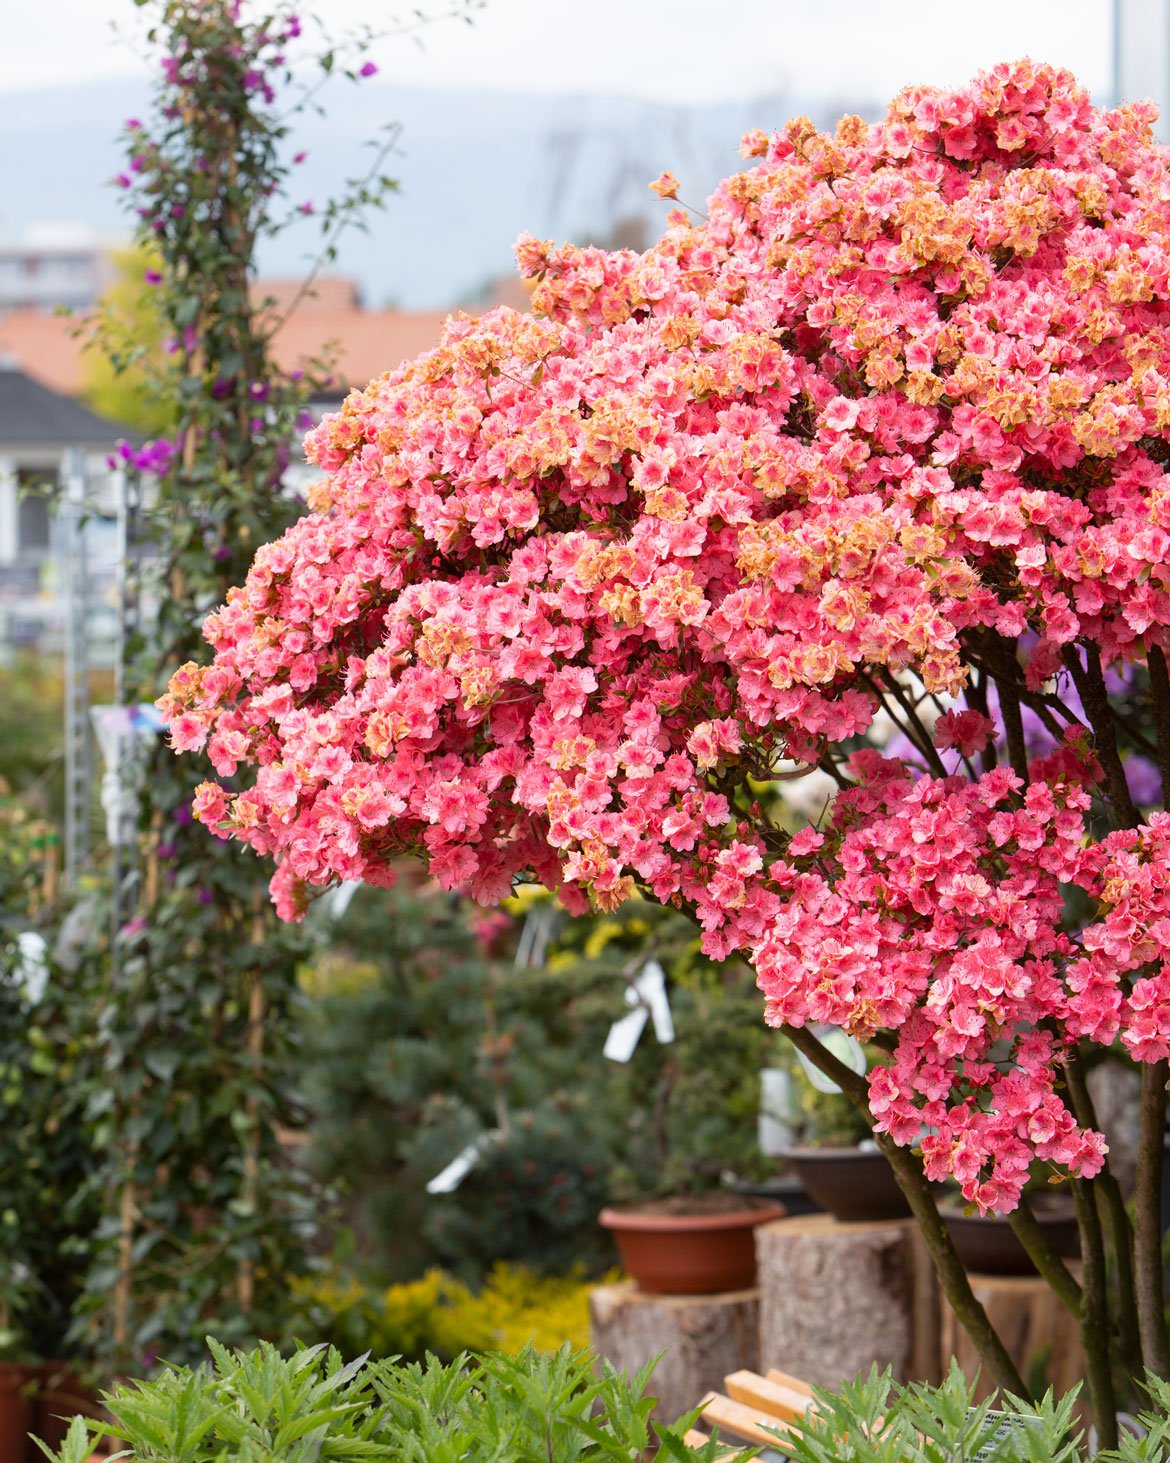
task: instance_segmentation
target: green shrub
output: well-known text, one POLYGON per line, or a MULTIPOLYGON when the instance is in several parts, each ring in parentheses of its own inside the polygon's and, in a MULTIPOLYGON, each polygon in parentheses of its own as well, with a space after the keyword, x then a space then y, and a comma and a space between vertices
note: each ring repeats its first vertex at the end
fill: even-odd
MULTIPOLYGON (((720 1450, 715 1442, 696 1450, 681 1441, 689 1418, 670 1428, 649 1421, 655 1401, 645 1393, 652 1365, 631 1379, 602 1362, 599 1376, 592 1353, 567 1346, 548 1354, 527 1347, 517 1356, 460 1357, 447 1366, 430 1357, 424 1364, 343 1362, 335 1350, 316 1347, 283 1359, 272 1345, 232 1353, 211 1340, 212 1364, 198 1369, 168 1368, 154 1381, 119 1385, 105 1399, 113 1422, 91 1424, 92 1433, 120 1440, 138 1463, 311 1463, 320 1460, 396 1459, 404 1463, 529 1463, 540 1458, 566 1463, 636 1460, 656 1435, 667 1458, 713 1462, 720 1450)), ((83 1419, 76 1419, 61 1450, 45 1454, 59 1463, 87 1463, 91 1441, 83 1419)))
POLYGON ((312 1119, 312 1161, 321 1177, 342 1192, 362 1257, 381 1281, 408 1280, 437 1265, 478 1283, 496 1260, 517 1260, 553 1273, 566 1271, 577 1258, 603 1270, 614 1256, 595 1219, 607 1198, 610 1114, 592 1098, 606 1023, 621 1011, 621 992, 612 993, 606 1012, 579 1018, 567 981, 549 989, 513 972, 512 963, 489 956, 476 936, 468 903, 446 896, 397 890, 359 891, 328 937, 329 953, 301 973, 310 1000, 301 1072, 312 1119), (480 1144, 480 1162, 453 1194, 428 1195, 424 1185, 472 1142, 480 1144))
MULTIPOLYGON (((636 901, 612 916, 563 921, 546 900, 550 943, 535 964, 514 957, 521 923, 483 939, 482 914, 454 897, 399 888, 359 891, 325 937, 329 953, 301 973, 309 1001, 302 1066, 317 1173, 343 1194, 361 1258, 381 1281, 412 1279, 435 1264, 476 1285, 497 1260, 517 1261, 547 1273, 563 1273, 579 1260, 598 1273, 614 1263, 614 1250, 595 1220, 609 1200, 714 1187, 724 1171, 762 1173, 756 1133, 759 1074, 778 1038, 759 1021, 760 998, 747 967, 706 962, 686 918, 636 901), (676 1041, 662 1045, 648 1028, 628 1065, 608 1061, 601 1054, 611 1023, 628 1013, 627 980, 653 957, 669 979, 676 1041), (425 1185, 471 1143, 478 1160, 453 1193, 428 1195, 425 1185)), ((510 902, 516 914, 532 913, 530 897, 510 902)))
POLYGON ((51 834, 48 823, 32 814, 0 777, 0 1319, 0 1358, 16 1360, 79 1354, 67 1335, 88 1264, 89 1238, 97 1220, 96 1153, 86 1110, 93 1076, 94 969, 84 962, 58 962, 48 950, 37 961, 21 945, 22 936, 37 934, 47 921, 45 877, 51 834))

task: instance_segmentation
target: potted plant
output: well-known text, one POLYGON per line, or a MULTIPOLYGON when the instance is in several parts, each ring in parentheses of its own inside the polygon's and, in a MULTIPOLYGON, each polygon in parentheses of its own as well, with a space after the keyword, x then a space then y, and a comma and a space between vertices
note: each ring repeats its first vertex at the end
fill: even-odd
MULTIPOLYGON (((781 1039, 772 1071, 779 1076, 766 1086, 773 1096, 766 1113, 788 1133, 788 1140, 771 1151, 814 1202, 841 1222, 877 1221, 907 1217, 910 1211, 887 1160, 870 1138, 870 1131, 856 1107, 832 1082, 806 1063, 788 1040, 781 1039)), ((870 1055, 840 1032, 825 1038, 834 1043, 838 1056, 856 1071, 865 1071, 870 1055)))
POLYGON ((0 1263, 0 1458, 23 1460, 27 1435, 33 1422, 33 1405, 31 1393, 36 1381, 36 1368, 27 1361, 26 1340, 17 1318, 31 1302, 35 1289, 28 1267, 15 1259, 0 1263))
POLYGON ((642 1291, 659 1294, 707 1294, 748 1289, 754 1284, 756 1273, 754 1230, 758 1225, 783 1217, 787 1211, 779 1201, 721 1190, 649 1200, 631 1205, 608 1206, 601 1212, 600 1223, 612 1232, 618 1244, 624 1267, 642 1291))
POLYGON ((94 1415, 98 1410, 93 1391, 79 1376, 72 1365, 42 1360, 35 1340, 36 1324, 25 1327, 20 1320, 54 1308, 53 1299, 25 1262, 9 1260, 0 1265, 0 1458, 6 1463, 32 1463, 40 1456, 34 1438, 54 1448, 65 1439, 69 1418, 81 1412, 94 1415))
POLYGON ((553 944, 553 956, 577 946, 582 974, 602 966, 634 978, 652 960, 662 973, 662 993, 669 1006, 669 1040, 648 1024, 627 1061, 610 1061, 610 1087, 618 1124, 613 1147, 623 1158, 610 1175, 614 1202, 601 1211, 600 1222, 616 1239, 625 1269, 642 1289, 653 1293, 698 1294, 749 1288, 755 1281, 754 1228, 784 1215, 785 1205, 739 1181, 744 1174, 758 1181, 767 1170, 757 1142, 754 1076, 769 1038, 746 1018, 757 997, 750 971, 736 962, 717 964, 699 954, 693 932, 681 917, 636 900, 603 919, 573 921, 553 944))
MULTIPOLYGON (((956 92, 906 87, 875 126, 850 116, 828 137, 804 119, 742 141, 754 164, 719 187, 700 221, 677 207, 661 240, 641 257, 521 240, 536 318, 500 311, 451 325, 439 349, 386 375, 312 432, 310 457, 330 478, 314 490, 315 514, 258 554, 242 594, 206 623, 214 667, 181 667, 164 702, 178 749, 231 746, 249 725, 249 782, 205 783, 195 806, 209 828, 278 858, 273 896, 288 919, 331 878, 385 882, 391 857, 415 848, 439 878, 488 902, 522 876, 542 881, 575 910, 613 911, 637 889, 692 916, 709 954, 751 959, 768 1017, 868 1115, 911 1205, 943 1290, 996 1384, 1022 1394, 1027 1383, 970 1285, 936 1209, 930 1184, 950 1175, 979 1209, 1013 1213, 1033 1162, 1077 1181, 1086 1283, 1024 1235, 1047 1284, 1079 1316, 1092 1411, 1105 1449, 1117 1445, 1115 1377, 1170 1374, 1159 1207, 1170 1039, 1170 984, 1164 969, 1170 855, 1170 640, 1164 486, 1170 418, 1158 293, 1166 217, 1148 198, 1165 165, 1146 104, 1100 112, 1070 73, 1024 60, 999 66, 956 92), (1142 1070, 1133 1224, 1128 1224, 1085 1083, 1095 1059, 1120 1043, 1142 1070), (832 784, 820 815, 791 835, 759 802, 759 784, 821 772, 832 784), (820 1022, 873 1033, 889 1057, 867 1083, 814 1033, 820 1022), (901 758, 862 743, 882 705, 913 745, 901 758), (286 644, 289 615, 317 592, 308 665, 286 644), (274 682, 305 674, 312 714, 273 713, 274 682), (325 724, 352 759, 343 780, 318 747, 325 724), (356 586, 354 542, 366 535, 374 571, 356 586), (1157 760, 1153 799, 1135 784, 1137 757, 1157 760), (339 615, 322 579, 353 599, 339 615)), ((664 171, 653 191, 676 200, 678 180, 664 171)))

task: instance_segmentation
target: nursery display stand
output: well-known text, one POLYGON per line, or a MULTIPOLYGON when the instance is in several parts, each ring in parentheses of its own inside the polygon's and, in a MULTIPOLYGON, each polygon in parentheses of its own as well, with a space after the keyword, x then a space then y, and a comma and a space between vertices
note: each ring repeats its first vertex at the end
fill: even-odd
POLYGON ((937 1289, 926 1252, 911 1220, 842 1223, 827 1215, 810 1215, 778 1220, 756 1230, 760 1301, 760 1357, 764 1366, 779 1366, 817 1385, 834 1386, 875 1364, 892 1368, 895 1379, 934 1380, 938 1372, 939 1338, 937 1289))
POLYGON ((654 1373, 652 1390, 659 1399, 658 1416, 672 1418, 693 1407, 697 1399, 718 1385, 726 1374, 742 1368, 755 1368, 759 1361, 759 1290, 753 1289, 702 1295, 666 1295, 644 1293, 631 1281, 595 1287, 590 1294, 591 1340, 597 1352, 618 1368, 635 1371, 661 1352, 665 1353, 654 1373))

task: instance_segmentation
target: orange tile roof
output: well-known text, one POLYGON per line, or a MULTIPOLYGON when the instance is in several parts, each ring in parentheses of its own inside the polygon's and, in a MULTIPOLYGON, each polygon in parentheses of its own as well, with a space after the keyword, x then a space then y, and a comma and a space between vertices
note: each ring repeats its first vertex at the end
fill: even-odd
MULTIPOLYGON (((301 298, 274 338, 274 352, 279 365, 286 370, 301 368, 324 354, 334 360, 334 374, 341 387, 360 386, 438 343, 448 311, 364 310, 354 280, 329 277, 314 282, 314 294, 301 298)), ((52 389, 77 396, 84 388, 83 335, 78 337, 76 320, 25 309, 0 315, 0 354, 52 389)), ((259 281, 254 289, 258 298, 273 298, 277 316, 291 305, 300 287, 299 281, 259 281)))
POLYGON ((0 356, 49 388, 69 396, 78 396, 83 389, 82 340, 75 334, 78 322, 68 317, 56 316, 29 309, 8 312, 0 318, 0 356))
POLYGON ((317 356, 325 355, 330 361, 333 374, 343 386, 364 386, 368 381, 438 344, 448 312, 367 311, 359 309, 324 308, 315 304, 308 307, 302 302, 279 328, 272 345, 279 365, 288 370, 304 367, 317 356))
POLYGON ((315 278, 306 291, 304 280, 299 278, 274 278, 255 281, 250 293, 255 304, 267 299, 273 300, 278 311, 283 312, 300 296, 298 308, 305 310, 355 310, 361 308, 360 290, 357 281, 349 277, 321 275, 315 278))

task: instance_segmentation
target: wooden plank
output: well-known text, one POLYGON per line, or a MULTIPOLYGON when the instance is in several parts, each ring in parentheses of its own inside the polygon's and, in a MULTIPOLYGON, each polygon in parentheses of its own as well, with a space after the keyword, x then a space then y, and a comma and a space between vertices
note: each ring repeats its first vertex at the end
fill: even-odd
POLYGON ((775 1446, 777 1439, 776 1435, 764 1428, 774 1428, 781 1432, 790 1431, 791 1426, 772 1414, 761 1414, 758 1409, 750 1407, 718 1394, 714 1394, 704 1402, 704 1421, 711 1426, 718 1426, 721 1434, 728 1432, 751 1443, 775 1446))
POLYGON ((910 1376, 919 1381, 938 1384, 941 1380, 938 1339, 940 1327, 940 1288, 929 1253, 920 1233, 915 1226, 910 1235, 910 1251, 913 1292, 912 1313, 912 1342, 910 1364, 910 1376))
POLYGON ((799 1378, 776 1368, 769 1368, 766 1374, 766 1380, 789 1389, 802 1395, 811 1401, 813 1394, 808 1384, 799 1378))
POLYGON ((787 1423, 799 1422, 813 1401, 809 1395, 785 1384, 758 1375, 748 1370, 741 1370, 727 1376, 724 1383, 728 1396, 733 1400, 780 1419, 787 1423))

